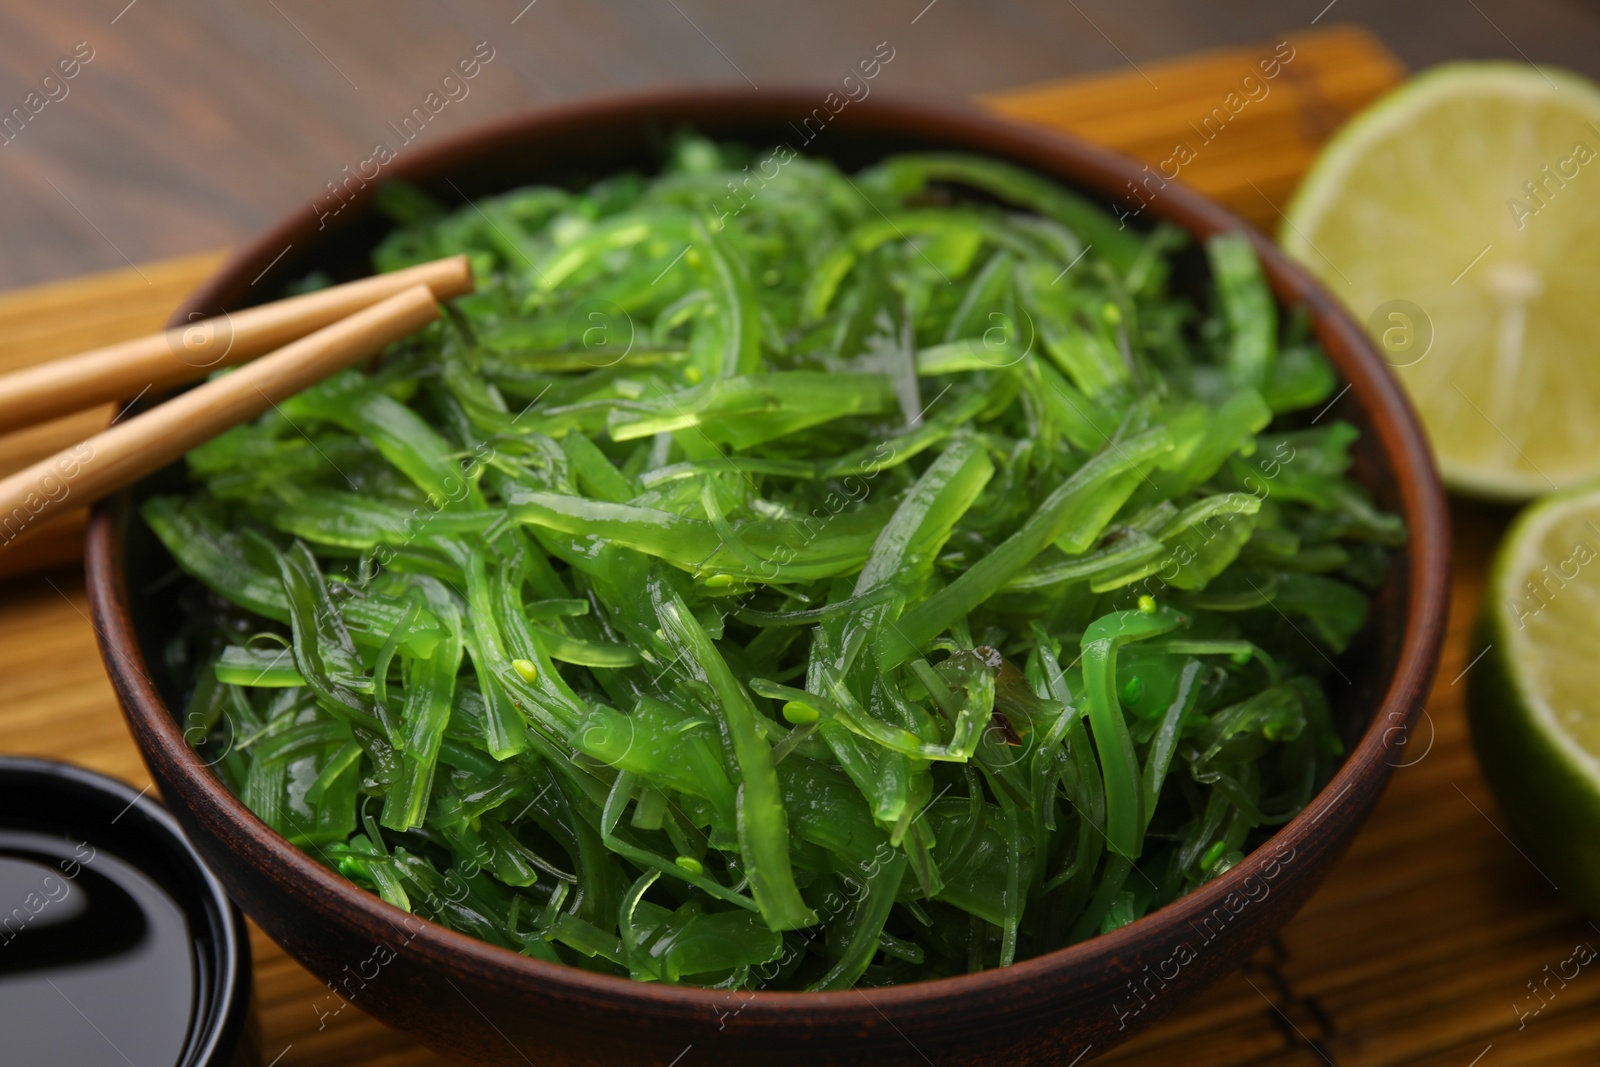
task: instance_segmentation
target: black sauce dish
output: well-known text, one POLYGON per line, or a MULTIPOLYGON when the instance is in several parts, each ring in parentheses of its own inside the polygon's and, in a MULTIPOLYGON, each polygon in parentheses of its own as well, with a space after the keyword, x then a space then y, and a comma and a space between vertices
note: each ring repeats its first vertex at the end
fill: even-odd
POLYGON ((12 1067, 123 1067, 243 1067, 259 1063, 251 1003, 251 954, 244 920, 173 819, 155 799, 117 780, 64 763, 30 758, 0 757, 0 1061, 12 1067))

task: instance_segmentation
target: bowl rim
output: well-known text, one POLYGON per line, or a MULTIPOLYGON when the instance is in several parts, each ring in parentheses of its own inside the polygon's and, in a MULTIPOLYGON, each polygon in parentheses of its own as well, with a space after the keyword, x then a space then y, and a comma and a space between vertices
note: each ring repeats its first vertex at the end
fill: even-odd
MULTIPOLYGON (((1302 811, 1222 876, 1119 929, 997 969, 872 989, 870 1001, 862 992, 748 991, 736 993, 741 1009, 794 1009, 815 1023, 873 1022, 885 1006, 946 1010, 975 994, 1001 994, 1018 1008, 1048 995, 1049 979, 1128 952, 1151 938, 1173 944, 1180 926, 1241 894, 1263 855, 1298 850, 1330 835, 1347 840, 1375 801, 1433 680, 1449 606, 1450 539, 1446 499, 1429 446, 1410 402, 1353 318, 1321 284, 1245 221, 1177 180, 1164 179, 1150 213, 1202 238, 1228 229, 1249 235, 1279 307, 1302 303, 1344 381, 1364 411, 1393 476, 1408 536, 1409 587, 1404 589, 1405 634, 1395 666, 1364 730, 1337 771, 1302 811)), ((94 508, 87 540, 86 579, 103 658, 127 716, 141 727, 162 758, 222 821, 236 828, 254 866, 267 860, 316 895, 313 906, 334 905, 365 934, 408 930, 407 948, 444 972, 495 979, 526 991, 586 998, 670 1019, 726 1006, 729 992, 632 980, 522 956, 404 912, 318 863, 258 819, 188 748, 176 718, 151 683, 128 610, 120 532, 131 495, 126 491, 94 508)), ((825 86, 766 88, 688 86, 603 95, 522 112, 411 150, 392 165, 390 175, 426 179, 502 143, 601 125, 713 112, 721 118, 758 120, 808 113, 832 91, 825 86)), ((1153 173, 1149 166, 1066 134, 1019 123, 967 104, 877 93, 836 113, 835 124, 858 132, 911 133, 960 143, 1108 198, 1153 173)), ((314 212, 293 211, 233 253, 173 317, 174 324, 203 309, 239 305, 289 246, 316 237, 314 212)), ((357 210, 328 227, 335 230, 360 214, 357 210)))

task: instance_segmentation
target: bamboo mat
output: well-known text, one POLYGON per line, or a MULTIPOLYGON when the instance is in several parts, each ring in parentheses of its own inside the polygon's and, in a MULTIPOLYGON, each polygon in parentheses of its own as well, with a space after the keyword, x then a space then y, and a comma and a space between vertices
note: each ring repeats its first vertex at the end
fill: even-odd
MULTIPOLYGON (((1470 633, 1488 557, 1508 518, 1503 512, 1457 504, 1454 594, 1449 637, 1433 697, 1386 795, 1346 858, 1298 917, 1242 971, 1099 1062, 1144 1067, 1390 1067, 1549 1067, 1600 1063, 1600 979, 1584 971, 1564 986, 1549 977, 1580 941, 1600 946, 1600 931, 1573 914, 1498 829, 1499 817, 1472 758, 1461 705, 1475 648, 1470 633)), ((1017 118, 1080 134, 1160 166, 1187 143, 1193 156, 1180 164, 1182 178, 1269 231, 1317 146, 1351 113, 1404 76, 1398 62, 1369 34, 1349 28, 1288 35, 1287 52, 1275 42, 991 96, 984 103, 1017 118), (1276 77, 1264 81, 1259 62, 1279 58, 1276 77)), ((149 783, 100 666, 80 576, 68 566, 23 575, 0 584, 0 751, 65 758, 141 785, 149 783)), ((213 253, 0 296, 0 367, 25 365, 154 329, 220 259, 213 253)), ((253 930, 263 1061, 282 1067, 418 1067, 445 1062, 349 1007, 317 1026, 326 993, 316 980, 253 930)), ((110 417, 109 410, 0 441, 0 471, 10 469, 110 417)), ((13 571, 76 555, 78 533, 70 522, 39 542, 13 571)))

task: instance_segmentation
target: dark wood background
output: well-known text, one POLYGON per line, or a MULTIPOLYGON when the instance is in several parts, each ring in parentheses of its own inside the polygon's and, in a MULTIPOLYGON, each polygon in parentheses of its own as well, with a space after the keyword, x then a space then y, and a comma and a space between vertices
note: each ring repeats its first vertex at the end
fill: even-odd
POLYGON ((896 51, 872 91, 959 97, 1226 44, 1258 40, 1311 23, 1360 22, 1375 30, 1413 69, 1455 57, 1501 57, 1555 63, 1600 77, 1600 4, 1593 0, 1315 0, 1011 0, 534 0, 398 0, 316 3, 306 0, 0 0, 0 115, 19 105, 56 62, 86 40, 95 57, 0 153, 0 289, 234 243, 288 210, 307 205, 324 183, 366 157, 386 126, 416 106, 451 66, 485 40, 496 52, 463 101, 449 104, 421 135, 428 140, 521 109, 588 94, 688 81, 766 85, 834 82, 884 40, 896 51))

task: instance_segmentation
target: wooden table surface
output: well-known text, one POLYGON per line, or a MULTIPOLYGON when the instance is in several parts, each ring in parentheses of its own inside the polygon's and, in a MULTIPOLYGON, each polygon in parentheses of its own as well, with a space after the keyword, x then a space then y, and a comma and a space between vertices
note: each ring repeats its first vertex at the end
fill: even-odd
MULTIPOLYGON (((1456 503, 1454 601, 1447 644, 1432 698, 1383 801, 1346 858, 1301 913, 1245 969, 1100 1062, 1157 1067, 1317 1067, 1559 1067, 1600 1062, 1600 979, 1583 972, 1519 1024, 1517 1011, 1540 1005, 1530 989, 1582 942, 1600 945, 1600 930, 1573 914, 1508 840, 1471 754, 1461 705, 1477 649, 1470 638, 1487 560, 1509 517, 1505 511, 1456 503)), ((80 574, 59 566, 0 582, 0 751, 69 759, 143 786, 149 783, 100 665, 80 574)), ((1374 37, 1353 30, 1289 35, 1296 51, 1289 76, 1185 172, 1185 179, 1267 227, 1317 145, 1344 117, 1398 80, 1404 69, 1374 37)), ((1166 155, 1184 123, 1207 111, 1271 45, 1266 44, 986 97, 987 103, 1014 116, 1081 133, 1151 161, 1166 155)), ((156 328, 186 292, 218 262, 214 253, 0 295, 0 366, 32 363, 156 328)), ((348 1006, 319 1025, 318 1009, 329 1006, 323 986, 253 930, 263 1061, 278 1067, 414 1067, 445 1062, 348 1006)), ((103 412, 0 442, 0 468, 108 416, 103 412)), ((713 1062, 692 1052, 679 1067, 713 1062)), ((72 553, 69 528, 54 548, 72 553)))
POLYGON ((0 289, 234 244, 321 190, 324 183, 367 157, 386 124, 410 112, 452 64, 486 41, 496 54, 465 100, 447 106, 427 128, 427 139, 555 100, 662 84, 714 81, 743 86, 832 83, 883 41, 896 53, 872 91, 968 97, 1051 78, 1155 63, 1173 56, 1343 21, 1368 25, 1412 70, 1453 58, 1494 57, 1556 63, 1600 78, 1600 3, 1592 0, 1204 0, 722 0, 232 0, 0 0, 0 115, 19 105, 56 62, 84 41, 95 57, 0 154, 0 289))

